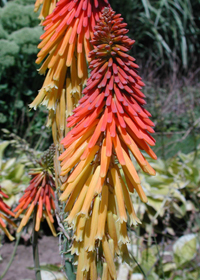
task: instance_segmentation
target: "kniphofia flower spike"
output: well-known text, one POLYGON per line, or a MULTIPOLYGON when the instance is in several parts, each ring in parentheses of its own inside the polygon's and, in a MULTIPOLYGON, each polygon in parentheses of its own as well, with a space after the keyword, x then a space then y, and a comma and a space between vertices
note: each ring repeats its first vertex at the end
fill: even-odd
POLYGON ((36 208, 36 212, 37 210, 36 216, 35 231, 39 231, 40 227, 41 220, 45 217, 53 235, 56 236, 56 232, 53 224, 54 222, 53 214, 55 210, 55 205, 54 200, 55 196, 54 191, 55 185, 54 180, 52 175, 52 171, 51 160, 49 160, 48 153, 54 153, 54 148, 50 148, 50 152, 48 150, 47 154, 43 156, 40 162, 41 167, 37 168, 28 173, 32 176, 32 178, 29 185, 24 192, 24 195, 20 198, 18 206, 14 210, 14 212, 17 212, 15 216, 16 218, 20 216, 25 210, 26 212, 22 219, 17 231, 19 233, 27 223, 31 215, 36 208))
POLYGON ((87 63, 90 59, 88 56, 92 46, 90 43, 96 22, 99 18, 100 12, 104 6, 108 6, 108 0, 59 0, 55 9, 45 20, 42 24, 44 26, 45 32, 41 37, 42 41, 38 46, 40 50, 36 63, 40 63, 44 61, 39 71, 40 74, 45 74, 47 69, 47 74, 43 85, 34 101, 30 105, 30 107, 36 108, 40 103, 47 106, 50 110, 49 117, 49 124, 56 121, 57 126, 62 132, 65 128, 65 124, 66 118, 65 111, 67 111, 67 116, 71 115, 73 109, 80 98, 82 87, 86 82, 88 76, 87 63))
POLYGON ((140 179, 132 162, 131 155, 135 158, 143 171, 154 176, 155 172, 143 155, 142 150, 156 160, 156 155, 150 147, 155 145, 155 141, 149 134, 155 131, 151 128, 155 124, 148 118, 152 115, 144 108, 145 100, 140 88, 145 85, 137 73, 137 65, 134 58, 127 53, 135 42, 125 35, 128 31, 120 15, 116 15, 111 8, 105 8, 96 26, 92 43, 95 49, 90 52, 91 61, 90 65, 91 73, 86 87, 83 91, 84 97, 79 101, 80 105, 73 110, 74 114, 68 118, 67 126, 73 128, 62 141, 65 151, 60 157, 62 169, 61 176, 71 173, 61 188, 63 192, 60 199, 66 202, 65 211, 69 213, 66 221, 74 228, 75 238, 71 251, 78 255, 77 280, 84 279, 97 279, 96 263, 97 254, 104 254, 97 257, 103 261, 103 274, 102 279, 116 279, 116 272, 114 262, 115 254, 126 253, 128 239, 126 225, 129 216, 131 224, 141 223, 135 214, 130 195, 135 190, 143 202, 147 202, 147 198, 140 184, 140 179), (100 246, 104 250, 95 250, 100 246))
POLYGON ((3 200, 3 198, 9 198, 7 194, 5 194, 2 190, 0 185, 0 228, 4 231, 8 238, 12 241, 14 240, 14 238, 9 232, 6 227, 4 220, 15 227, 16 227, 16 224, 5 215, 10 215, 14 217, 15 216, 11 210, 9 209, 11 209, 3 200))

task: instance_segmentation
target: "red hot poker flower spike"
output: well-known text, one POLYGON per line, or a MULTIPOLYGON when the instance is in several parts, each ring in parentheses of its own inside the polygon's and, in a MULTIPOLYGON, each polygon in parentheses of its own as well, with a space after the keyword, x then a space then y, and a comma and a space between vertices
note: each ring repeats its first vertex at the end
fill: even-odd
POLYGON ((69 83, 65 78, 70 77, 71 84, 70 94, 74 95, 76 93, 80 94, 80 84, 85 84, 87 77, 87 61, 91 60, 87 57, 92 48, 90 41, 93 36, 94 27, 102 9, 108 5, 108 0, 60 0, 57 4, 55 9, 51 14, 47 16, 43 24, 45 31, 41 37, 42 41, 38 46, 40 50, 36 63, 40 63, 45 60, 39 71, 43 75, 47 69, 48 71, 44 83, 36 98, 29 106, 35 108, 41 103, 51 109, 55 110, 57 101, 59 101, 62 95, 62 91, 69 88, 69 83))
POLYGON ((136 191, 143 202, 147 202, 147 198, 140 184, 140 179, 131 160, 130 154, 132 154, 144 172, 155 176, 155 172, 141 152, 142 149, 155 160, 156 156, 150 147, 155 145, 155 141, 149 133, 153 133, 153 122, 148 118, 152 115, 144 108, 145 97, 141 90, 144 84, 137 72, 138 67, 134 58, 127 54, 134 42, 126 35, 128 31, 120 15, 116 15, 111 8, 105 8, 96 26, 92 43, 95 49, 90 52, 91 63, 90 64, 91 74, 86 87, 83 91, 84 96, 79 102, 79 106, 73 110, 74 114, 68 118, 68 127, 74 127, 61 142, 66 149, 60 157, 61 163, 61 175, 63 176, 71 172, 65 183, 61 187, 63 193, 59 199, 66 202, 65 211, 69 213, 66 221, 74 227, 75 233, 75 239, 71 251, 78 255, 77 279, 93 274, 96 262, 96 249, 101 243, 103 248, 104 274, 116 280, 116 271, 113 258, 115 254, 127 254, 126 244, 128 240, 126 225, 129 214, 131 224, 141 223, 135 213, 130 196, 130 192, 136 191))
POLYGON ((4 231, 8 238, 12 241, 14 240, 14 237, 10 234, 6 228, 6 224, 5 224, 4 220, 15 227, 16 227, 16 224, 9 219, 5 214, 8 215, 15 216, 12 211, 11 211, 9 206, 3 201, 3 198, 8 198, 8 194, 7 196, 2 190, 0 185, 0 228, 4 231))
MULTIPOLYGON (((50 151, 48 150, 47 155, 43 156, 40 162, 41 167, 31 171, 29 173, 32 177, 29 185, 26 189, 23 196, 20 198, 18 206, 14 210, 14 212, 17 212, 15 217, 17 218, 22 212, 27 211, 22 219, 17 231, 19 233, 27 223, 35 207, 37 208, 35 230, 39 232, 41 220, 45 217, 51 230, 53 235, 57 237, 55 229, 53 225, 54 221, 52 214, 55 210, 54 198, 55 198, 54 190, 55 185, 52 173, 51 167, 48 162, 50 157, 48 153, 54 153, 54 149, 50 148, 50 151)), ((50 159, 50 164, 52 164, 51 161, 50 159)))

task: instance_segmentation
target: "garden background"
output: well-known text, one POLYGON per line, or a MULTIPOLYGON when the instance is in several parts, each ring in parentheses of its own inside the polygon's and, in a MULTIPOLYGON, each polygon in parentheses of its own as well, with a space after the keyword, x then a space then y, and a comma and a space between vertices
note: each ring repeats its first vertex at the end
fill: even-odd
MULTIPOLYGON (((147 205, 141 204, 137 198, 133 197, 135 207, 143 224, 135 228, 129 228, 130 244, 130 255, 129 266, 119 265, 119 279, 136 279, 196 280, 200 279, 199 235, 200 225, 199 205, 200 201, 200 101, 199 81, 200 73, 200 0, 161 0, 155 1, 149 0, 111 0, 110 4, 114 10, 122 15, 128 24, 129 36, 136 41, 131 52, 140 68, 139 73, 146 85, 143 91, 147 98, 147 103, 146 107, 152 115, 152 120, 155 124, 155 138, 157 142, 154 150, 159 157, 158 161, 149 161, 157 172, 156 176, 151 178, 139 172, 149 201, 147 205)), ((14 207, 22 191, 29 183, 28 169, 34 162, 52 143, 51 130, 45 126, 48 111, 41 105, 37 111, 30 110, 28 106, 32 101, 43 84, 44 77, 36 73, 39 66, 34 63, 38 51, 37 47, 43 28, 39 26, 38 13, 34 14, 34 0, 20 0, 10 1, 0 0, 0 19, 0 141, 0 185, 10 197, 8 201, 9 205, 14 207)), ((0 275, 2 274, 11 257, 15 244, 11 244, 1 234, 0 245, 2 250, 0 264, 0 275)), ((54 244, 53 250, 57 250, 57 254, 50 259, 41 258, 41 262, 56 264, 61 263, 59 256, 58 239, 51 237, 47 238, 49 233, 44 222, 41 233, 41 244, 50 241, 54 244)), ((23 279, 33 277, 32 271, 25 269, 26 273, 18 278, 15 274, 9 276, 9 271, 15 271, 14 263, 16 255, 10 269, 4 279, 23 279)), ((28 227, 22 234, 19 246, 27 247, 30 242, 30 231, 28 227)), ((51 269, 55 275, 60 268, 45 265, 43 272, 51 269)))

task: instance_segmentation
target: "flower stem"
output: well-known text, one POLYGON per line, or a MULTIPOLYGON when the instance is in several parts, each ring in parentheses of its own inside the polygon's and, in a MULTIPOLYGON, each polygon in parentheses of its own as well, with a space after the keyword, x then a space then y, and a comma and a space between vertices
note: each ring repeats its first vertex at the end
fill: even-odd
POLYGON ((36 280, 41 280, 40 265, 39 261, 38 244, 38 233, 39 232, 35 231, 35 227, 36 219, 37 208, 35 206, 34 212, 34 216, 33 220, 34 218, 33 229, 33 241, 32 245, 33 249, 33 258, 34 262, 35 274, 36 280))
POLYGON ((4 278, 4 277, 8 271, 14 259, 18 245, 20 240, 21 235, 20 233, 17 237, 17 238, 14 249, 9 262, 6 268, 3 273, 0 277, 0 280, 4 278))

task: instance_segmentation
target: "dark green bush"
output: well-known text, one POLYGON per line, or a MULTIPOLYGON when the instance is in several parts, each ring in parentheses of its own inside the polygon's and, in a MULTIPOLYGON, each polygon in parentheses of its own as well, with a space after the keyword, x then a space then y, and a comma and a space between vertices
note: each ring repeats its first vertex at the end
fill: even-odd
POLYGON ((32 27, 37 26, 39 22, 35 13, 33 13, 34 6, 32 5, 23 6, 15 2, 8 2, 1 10, 0 14, 1 22, 2 25, 5 30, 9 33, 10 33, 24 27, 32 27))
MULTIPOLYGON (((110 0, 111 6, 124 17, 130 31, 130 36, 136 40, 135 47, 132 49, 136 58, 141 60, 141 62, 149 66, 149 71, 164 69, 168 72, 178 72, 179 69, 183 70, 198 66, 200 54, 200 34, 199 30, 200 24, 200 20, 198 12, 200 9, 200 0, 165 0, 167 1, 159 0, 155 1, 151 0, 126 0, 122 1, 118 0, 110 0)), ((163 74, 163 71, 159 73, 163 74)))
MULTIPOLYGON (((8 2, 0 11, 0 96, 0 104, 1 108, 0 115, 0 128, 6 128, 15 133, 27 139, 34 146, 42 134, 46 138, 50 136, 44 131, 47 114, 45 107, 41 107, 36 111, 28 109, 28 104, 30 104, 36 95, 42 84, 44 77, 39 75, 37 71, 39 66, 34 63, 37 53, 37 46, 39 42, 39 38, 42 33, 42 29, 39 25, 38 14, 33 13, 33 5, 29 5, 25 6, 17 3, 17 2, 8 2)), ((45 147, 44 148, 48 147, 48 140, 45 147)))

